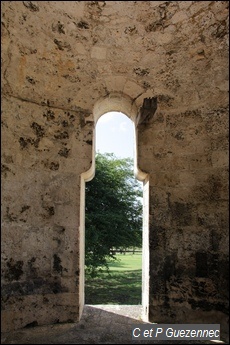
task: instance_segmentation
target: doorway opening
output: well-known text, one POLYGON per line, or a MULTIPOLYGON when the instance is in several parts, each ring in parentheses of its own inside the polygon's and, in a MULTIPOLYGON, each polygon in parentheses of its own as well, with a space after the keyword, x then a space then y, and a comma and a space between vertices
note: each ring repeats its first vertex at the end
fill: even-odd
MULTIPOLYGON (((95 105, 93 112, 94 123, 95 129, 97 122, 101 116, 112 111, 121 113, 125 116, 133 121, 134 135, 134 167, 135 177, 142 182, 143 188, 143 211, 142 234, 142 283, 142 296, 140 304, 141 310, 141 319, 144 321, 148 321, 149 316, 149 238, 149 223, 149 179, 148 174, 140 170, 137 163, 138 151, 138 139, 137 137, 138 133, 136 125, 137 111, 135 104, 129 97, 119 94, 115 94, 98 101, 95 105)), ((85 257, 85 214, 86 216, 85 207, 85 187, 89 181, 93 180, 95 173, 95 164, 97 153, 95 149, 95 132, 94 130, 92 161, 92 165, 90 169, 81 175, 81 202, 80 243, 80 275, 79 294, 80 316, 81 317, 84 305, 88 303, 85 298, 85 257)), ((125 305, 131 307, 129 315, 132 315, 134 305, 125 305)), ((117 304, 112 304, 118 314, 117 304)), ((103 309, 112 307, 110 305, 103 305, 103 309)), ((116 144, 120 144, 119 143, 116 139, 116 144)), ((124 257, 128 254, 123 254, 124 257)), ((94 306, 99 306, 94 304, 94 306)))
POLYGON ((135 179, 134 172, 134 124, 126 115, 116 112, 110 112, 102 116, 99 120, 96 127, 96 153, 95 157, 96 165, 95 177, 91 181, 86 183, 85 220, 85 303, 94 305, 101 304, 134 305, 141 305, 142 291, 142 217, 143 213, 142 198, 142 183, 135 179))

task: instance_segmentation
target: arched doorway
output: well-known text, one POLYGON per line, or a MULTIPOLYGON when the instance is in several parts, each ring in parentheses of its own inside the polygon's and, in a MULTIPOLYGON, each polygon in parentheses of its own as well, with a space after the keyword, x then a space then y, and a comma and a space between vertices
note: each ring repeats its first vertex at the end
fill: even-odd
MULTIPOLYGON (((138 167, 137 136, 137 132, 135 127, 135 136, 134 169, 135 175, 138 180, 143 182, 143 230, 142 275, 142 308, 143 306, 142 318, 144 321, 148 321, 149 307, 149 222, 148 218, 149 210, 149 185, 148 174, 141 171, 138 167)), ((92 154, 92 165, 90 169, 81 175, 81 208, 80 231, 80 289, 79 294, 80 316, 83 310, 85 298, 84 295, 84 284, 85 280, 84 273, 85 243, 85 183, 93 179, 95 172, 95 129, 94 134, 92 154)), ((106 113, 111 111, 120 112, 129 117, 134 123, 134 128, 137 115, 137 109, 134 103, 128 96, 115 93, 106 98, 101 99, 95 104, 93 112, 94 122, 94 130, 99 118, 106 113)))
POLYGON ((143 196, 142 187, 143 183, 138 181, 134 176, 134 123, 125 114, 118 112, 109 112, 100 117, 96 126, 96 168, 95 177, 90 181, 86 183, 85 236, 85 303, 92 305, 104 304, 131 305, 141 305, 142 277, 142 240, 143 196))

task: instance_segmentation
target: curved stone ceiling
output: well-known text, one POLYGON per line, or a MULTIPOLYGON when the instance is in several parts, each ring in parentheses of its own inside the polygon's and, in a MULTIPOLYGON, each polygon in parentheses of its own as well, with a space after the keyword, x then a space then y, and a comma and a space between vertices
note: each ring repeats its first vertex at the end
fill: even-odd
POLYGON ((228 30, 226 20, 228 16, 228 2, 223 1, 43 1, 2 1, 2 31, 3 93, 35 103, 73 110, 83 110, 85 114, 90 114, 96 101, 112 92, 124 93, 136 101, 137 106, 141 105, 144 98, 157 96, 162 107, 180 107, 206 104, 217 99, 222 102, 228 88, 227 74, 228 48, 228 30))

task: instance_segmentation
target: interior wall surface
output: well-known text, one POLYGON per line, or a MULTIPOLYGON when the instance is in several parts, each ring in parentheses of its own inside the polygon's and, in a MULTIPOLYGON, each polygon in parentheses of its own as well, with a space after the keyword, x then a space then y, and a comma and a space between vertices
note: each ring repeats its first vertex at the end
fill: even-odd
POLYGON ((81 258, 80 231, 82 227, 81 210, 81 175, 90 169, 94 158, 93 145, 95 124, 93 114, 94 106, 105 99, 108 105, 114 96, 127 98, 133 106, 131 112, 137 134, 137 166, 148 177, 149 195, 148 205, 149 247, 149 319, 154 322, 169 323, 219 323, 226 328, 228 316, 228 91, 228 1, 2 1, 1 6, 2 94, 2 330, 7 331, 27 326, 78 321, 82 302, 79 284, 83 267, 81 258), (157 109, 145 108, 146 100, 157 99, 157 109))
POLYGON ((4 149, 2 167, 3 182, 2 189, 2 277, 4 281, 2 288, 2 295, 4 308, 2 321, 3 329, 16 328, 30 324, 42 324, 77 320, 79 303, 79 243, 80 177, 81 173, 88 169, 91 164, 90 160, 92 148, 92 127, 79 122, 79 113, 59 109, 49 108, 9 97, 4 97, 2 104, 4 110, 2 114, 2 145, 4 149))
POLYGON ((166 323, 211 323, 215 320, 221 323, 223 329, 228 330, 228 235, 228 148, 228 109, 221 106, 217 108, 199 108, 191 110, 172 112, 157 112, 151 124, 139 127, 139 148, 141 167, 145 167, 146 171, 151 171, 150 178, 149 240, 150 260, 150 318, 151 322, 166 323))

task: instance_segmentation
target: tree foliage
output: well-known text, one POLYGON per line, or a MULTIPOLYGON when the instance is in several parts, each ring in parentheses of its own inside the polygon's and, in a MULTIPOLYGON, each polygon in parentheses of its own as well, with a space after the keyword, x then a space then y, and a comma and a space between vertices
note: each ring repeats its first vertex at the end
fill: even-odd
POLYGON ((134 178, 133 169, 133 160, 129 158, 120 159, 116 158, 114 154, 103 154, 97 153, 96 158, 96 171, 94 179, 86 184, 86 192, 85 227, 86 231, 85 238, 85 260, 86 268, 91 275, 96 275, 97 271, 102 267, 108 268, 108 262, 116 259, 112 249, 119 249, 131 247, 140 247, 142 242, 142 204, 141 202, 142 192, 139 182, 134 178))

